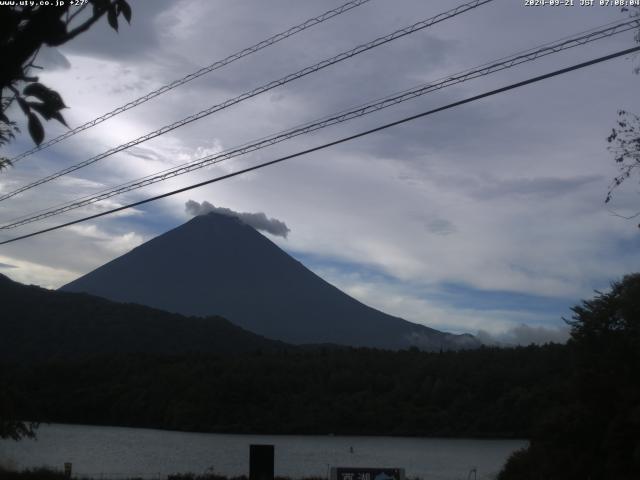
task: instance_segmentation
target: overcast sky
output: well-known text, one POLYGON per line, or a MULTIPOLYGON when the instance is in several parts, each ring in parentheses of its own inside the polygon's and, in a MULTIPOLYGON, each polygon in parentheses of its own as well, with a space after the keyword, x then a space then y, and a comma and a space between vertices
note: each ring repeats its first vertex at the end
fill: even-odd
MULTIPOLYGON (((624 57, 447 111, 297 159, 115 215, 0 247, 0 272, 18 281, 56 288, 188 220, 197 208, 184 208, 189 201, 247 213, 260 213, 287 226, 286 235, 264 234, 319 275, 360 300, 395 316, 451 332, 487 333, 502 338, 560 338, 570 306, 640 266, 640 234, 635 222, 615 217, 609 209, 626 216, 640 209, 638 185, 629 181, 608 206, 602 203, 616 168, 605 141, 621 108, 639 112, 639 76, 632 74, 640 59, 624 57)), ((261 95, 14 198, 0 203, 2 222, 263 137, 350 107, 625 17, 617 7, 552 7, 525 7, 523 0, 496 1, 261 95)), ((114 33, 104 21, 67 45, 40 53, 41 81, 60 92, 69 108, 64 114, 70 126, 76 126, 178 78, 345 2, 324 0, 132 0, 133 22, 114 33)), ((287 74, 463 3, 450 0, 373 0, 360 7, 187 84, 24 160, 0 175, 0 193, 8 191, 287 74)), ((3 240, 288 154, 536 75, 635 45, 629 32, 421 97, 417 100, 127 194, 88 208, 1 233, 3 240)), ((6 157, 16 155, 33 145, 25 134, 3 150, 6 157)), ((47 139, 64 132, 64 127, 48 123, 47 139)))

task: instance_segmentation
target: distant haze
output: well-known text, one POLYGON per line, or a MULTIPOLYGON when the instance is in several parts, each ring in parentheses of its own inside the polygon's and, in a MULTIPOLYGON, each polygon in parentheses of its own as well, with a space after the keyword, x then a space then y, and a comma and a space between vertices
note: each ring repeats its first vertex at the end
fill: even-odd
POLYGON ((495 334, 482 330, 477 331, 476 337, 483 343, 487 345, 521 345, 526 346, 532 344, 542 345, 548 343, 564 343, 569 339, 570 329, 568 325, 556 327, 531 326, 522 324, 500 334, 495 334))

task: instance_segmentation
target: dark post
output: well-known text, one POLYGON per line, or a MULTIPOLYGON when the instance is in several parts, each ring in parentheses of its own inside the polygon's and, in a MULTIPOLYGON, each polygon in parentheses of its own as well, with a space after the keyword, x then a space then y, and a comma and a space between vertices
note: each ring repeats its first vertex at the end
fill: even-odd
POLYGON ((72 463, 68 462, 65 462, 64 465, 64 473, 67 478, 71 478, 72 470, 72 463))
POLYGON ((250 472, 249 474, 250 480, 274 480, 274 445, 250 445, 250 472))

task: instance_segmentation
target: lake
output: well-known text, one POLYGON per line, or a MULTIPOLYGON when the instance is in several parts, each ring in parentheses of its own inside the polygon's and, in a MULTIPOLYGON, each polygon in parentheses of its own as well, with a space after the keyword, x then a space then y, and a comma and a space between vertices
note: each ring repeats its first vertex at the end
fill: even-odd
POLYGON ((275 475, 300 478, 312 476, 327 477, 329 466, 405 467, 407 477, 419 477, 426 480, 466 480, 471 469, 476 467, 478 479, 493 479, 511 452, 528 445, 526 440, 491 440, 390 437, 269 435, 204 434, 130 428, 51 424, 39 427, 37 441, 0 441, 0 464, 21 469, 44 466, 62 469, 64 462, 73 462, 73 475, 110 478, 137 476, 148 478, 162 478, 171 473, 202 473, 209 471, 230 476, 248 474, 249 444, 275 444, 275 475))

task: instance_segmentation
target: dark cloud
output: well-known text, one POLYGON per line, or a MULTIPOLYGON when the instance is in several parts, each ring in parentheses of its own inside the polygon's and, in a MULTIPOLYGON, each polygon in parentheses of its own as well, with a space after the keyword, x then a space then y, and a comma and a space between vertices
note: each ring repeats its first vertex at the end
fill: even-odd
POLYGON ((244 223, 258 230, 266 232, 276 236, 280 236, 286 239, 290 230, 284 222, 273 218, 269 218, 262 212, 255 213, 241 212, 237 212, 227 208, 221 207, 217 207, 206 201, 199 203, 193 200, 190 200, 185 203, 185 208, 187 213, 194 216, 202 215, 213 212, 224 215, 238 218, 244 223))
POLYGON ((457 227, 453 223, 448 220, 441 218, 437 218, 427 223, 426 227, 429 232, 434 234, 444 236, 449 235, 457 231, 457 227))
POLYGON ((157 16, 176 3, 172 0, 156 0, 132 3, 132 20, 129 26, 121 16, 119 20, 119 28, 117 33, 108 25, 106 17, 95 23, 89 30, 70 42, 64 45, 64 50, 72 53, 120 60, 124 58, 139 57, 141 53, 156 48, 162 44, 161 32, 156 24, 157 16))

